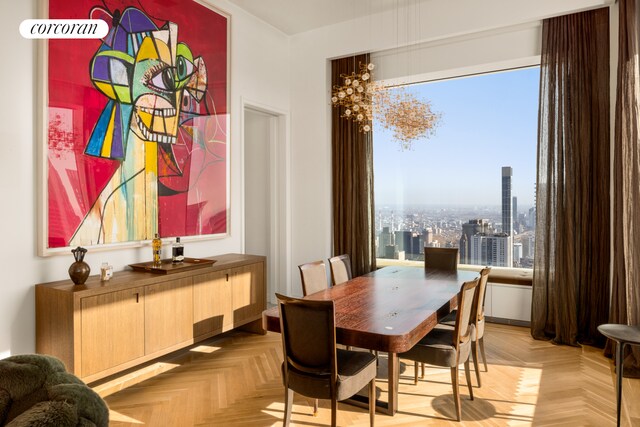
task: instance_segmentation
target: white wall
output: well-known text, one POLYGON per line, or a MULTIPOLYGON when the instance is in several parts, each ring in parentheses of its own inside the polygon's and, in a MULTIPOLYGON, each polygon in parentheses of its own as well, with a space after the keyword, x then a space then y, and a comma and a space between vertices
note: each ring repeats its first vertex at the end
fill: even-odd
POLYGON ((331 191, 330 106, 329 59, 364 52, 376 52, 424 42, 426 47, 421 54, 430 56, 432 62, 427 61, 422 65, 437 64, 441 72, 450 63, 459 68, 472 67, 477 60, 477 43, 472 42, 456 46, 455 54, 450 50, 438 47, 454 38, 459 40, 470 39, 476 34, 492 37, 509 27, 518 31, 516 38, 502 37, 499 46, 488 38, 484 47, 505 60, 531 57, 531 47, 539 46, 535 30, 522 32, 544 18, 607 5, 613 0, 482 0, 431 0, 417 7, 383 13, 349 22, 345 22, 292 36, 291 42, 291 109, 292 113, 291 132, 292 264, 293 292, 301 295, 299 275, 295 266, 302 263, 325 258, 331 255, 331 191))
MULTIPOLYGON (((17 28, 22 20, 37 17, 37 0, 13 2, 2 0, 2 16, 0 20, 0 41, 4 59, 0 72, 0 80, 4 82, 3 101, 0 105, 0 153, 2 160, 0 179, 3 207, 0 211, 1 236, 3 241, 0 252, 3 263, 0 285, 0 357, 8 355, 35 351, 35 339, 34 284, 68 278, 67 269, 73 260, 71 254, 43 258, 36 256, 37 218, 37 131, 36 127, 38 104, 36 87, 37 79, 36 41, 22 39, 17 28)), ((231 24, 231 197, 230 236, 223 239, 187 243, 185 247, 186 254, 199 257, 240 251, 242 239, 240 219, 242 178, 240 159, 240 138, 241 96, 284 111, 289 111, 289 37, 224 0, 209 2, 232 15, 231 24)), ((88 253, 85 259, 93 271, 98 273, 101 262, 106 261, 114 265, 116 271, 124 269, 126 265, 150 259, 150 247, 88 253)))

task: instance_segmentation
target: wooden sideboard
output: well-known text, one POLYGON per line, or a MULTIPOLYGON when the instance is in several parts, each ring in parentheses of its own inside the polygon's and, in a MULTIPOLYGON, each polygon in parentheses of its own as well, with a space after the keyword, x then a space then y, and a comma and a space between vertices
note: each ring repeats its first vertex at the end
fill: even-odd
POLYGON ((130 271, 117 272, 109 281, 102 282, 99 276, 91 276, 84 285, 75 285, 69 280, 40 284, 36 285, 36 352, 58 357, 64 362, 68 370, 88 383, 98 380, 234 328, 250 324, 254 327, 260 325, 262 311, 266 309, 266 257, 240 254, 226 254, 209 258, 216 261, 213 265, 183 272, 164 274, 130 271))

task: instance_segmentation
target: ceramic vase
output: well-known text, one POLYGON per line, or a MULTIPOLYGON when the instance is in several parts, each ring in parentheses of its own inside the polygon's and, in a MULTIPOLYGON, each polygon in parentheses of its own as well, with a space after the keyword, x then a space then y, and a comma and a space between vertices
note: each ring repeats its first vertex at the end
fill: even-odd
POLYGON ((87 263, 83 261, 84 255, 86 254, 87 250, 81 247, 76 247, 78 248, 72 250, 75 260, 76 261, 70 265, 68 272, 70 277, 74 284, 79 285, 84 284, 88 277, 90 273, 90 267, 87 263))

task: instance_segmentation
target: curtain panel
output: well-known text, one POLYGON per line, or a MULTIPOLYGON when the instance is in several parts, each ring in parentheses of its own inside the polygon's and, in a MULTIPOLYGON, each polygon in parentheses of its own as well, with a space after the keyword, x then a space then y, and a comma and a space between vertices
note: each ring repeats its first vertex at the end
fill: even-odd
MULTIPOLYGON (((614 261, 610 323, 640 325, 640 147, 639 130, 640 126, 639 39, 638 16, 640 12, 637 0, 619 0, 619 40, 614 143, 614 261)), ((624 376, 640 377, 640 350, 636 347, 629 347, 624 360, 624 376)))
MULTIPOLYGON (((332 112, 332 198, 333 224, 333 255, 346 254, 350 256, 353 277, 365 274, 376 269, 375 246, 374 209, 373 148, 372 132, 362 133, 353 121, 340 117, 341 109, 333 107, 332 112)), ((331 74, 332 86, 343 85, 343 75, 348 75, 359 70, 359 63, 368 64, 369 54, 350 57, 333 60, 331 74)))
POLYGON ((538 141, 536 209, 537 213, 531 328, 533 338, 550 339, 559 344, 576 345, 580 343, 602 346, 605 340, 597 330, 598 324, 607 323, 609 312, 610 240, 610 178, 609 25, 608 8, 546 19, 543 24, 538 141))

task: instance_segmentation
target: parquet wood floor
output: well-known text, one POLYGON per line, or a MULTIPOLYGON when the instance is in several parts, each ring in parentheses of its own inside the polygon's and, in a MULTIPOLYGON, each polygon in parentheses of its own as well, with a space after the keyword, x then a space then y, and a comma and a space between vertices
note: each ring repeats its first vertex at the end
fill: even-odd
MULTIPOLYGON (((462 411, 463 423, 452 421, 454 409, 449 370, 427 366, 425 378, 413 386, 413 363, 403 363, 399 389, 399 412, 393 417, 377 414, 376 426, 450 425, 455 426, 615 426, 614 374, 611 361, 603 356, 601 350, 589 347, 577 348, 553 345, 547 342, 532 340, 527 328, 489 324, 485 338, 489 369, 486 373, 481 366, 482 388, 474 388, 475 401, 468 400, 465 377, 461 374, 462 411)), ((137 383, 121 390, 106 385, 96 388, 106 399, 111 411, 111 425, 115 427, 130 426, 263 426, 282 425, 284 391, 280 377, 281 343, 279 334, 254 335, 243 332, 233 332, 173 355, 162 363, 155 364, 125 378, 125 384, 137 383)), ((312 417, 312 400, 296 395, 294 401, 292 424, 298 426, 325 426, 330 424, 330 407, 328 401, 320 401, 319 417, 312 417)), ((640 380, 625 380, 623 395, 623 426, 640 426, 640 408, 632 402, 640 402, 640 380)), ((367 410, 339 403, 338 426, 369 426, 367 410)), ((385 394, 387 381, 381 380, 376 383, 379 393, 385 394)))

